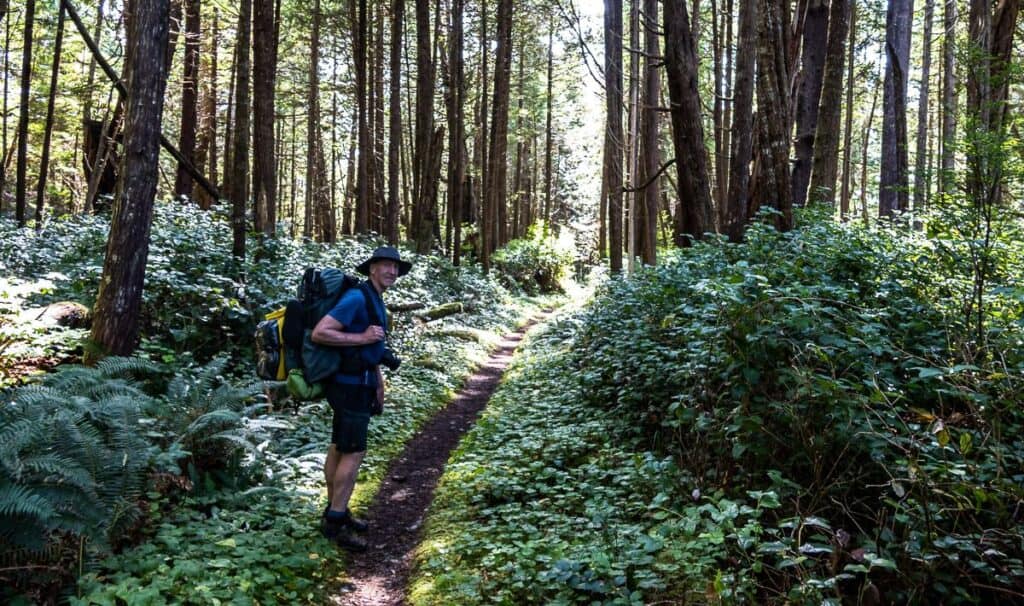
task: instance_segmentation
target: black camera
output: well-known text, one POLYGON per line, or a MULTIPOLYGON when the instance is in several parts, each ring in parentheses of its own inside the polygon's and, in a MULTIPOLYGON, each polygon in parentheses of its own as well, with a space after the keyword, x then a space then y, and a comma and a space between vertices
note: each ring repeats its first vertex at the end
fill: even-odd
POLYGON ((390 371, 395 371, 399 368, 401 361, 394 353, 392 350, 385 348, 380 358, 380 364, 385 365, 390 371))

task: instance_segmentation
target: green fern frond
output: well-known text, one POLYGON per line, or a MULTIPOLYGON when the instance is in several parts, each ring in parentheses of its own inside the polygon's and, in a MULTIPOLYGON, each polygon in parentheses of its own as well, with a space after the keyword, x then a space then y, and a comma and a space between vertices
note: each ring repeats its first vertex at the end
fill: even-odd
POLYGON ((16 516, 27 516, 43 521, 51 520, 55 515, 55 510, 50 502, 30 487, 9 482, 0 482, 0 526, 5 526, 10 518, 16 516))
POLYGON ((156 374, 164 370, 160 365, 148 360, 137 357, 125 357, 113 356, 102 359, 95 367, 98 372, 105 377, 124 377, 132 375, 140 375, 144 376, 156 374))

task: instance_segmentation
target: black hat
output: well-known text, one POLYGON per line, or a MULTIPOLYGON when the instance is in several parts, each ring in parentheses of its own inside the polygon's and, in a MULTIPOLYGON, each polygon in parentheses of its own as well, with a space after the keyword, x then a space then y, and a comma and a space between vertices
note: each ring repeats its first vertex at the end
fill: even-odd
POLYGON ((390 260, 395 261, 398 265, 398 272, 399 276, 404 276, 411 270, 412 263, 401 259, 398 250, 393 247, 387 246, 383 246, 376 249, 373 253, 371 257, 355 268, 360 273, 368 276, 371 264, 376 261, 381 260, 390 260))

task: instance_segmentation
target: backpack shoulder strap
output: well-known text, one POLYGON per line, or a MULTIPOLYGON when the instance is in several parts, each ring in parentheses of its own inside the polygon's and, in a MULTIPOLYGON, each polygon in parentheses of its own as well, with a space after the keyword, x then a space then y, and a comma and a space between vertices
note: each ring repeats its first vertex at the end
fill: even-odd
POLYGON ((372 286, 368 280, 360 283, 359 287, 362 292, 369 320, 371 324, 379 325, 385 328, 386 332, 386 326, 382 319, 377 312, 376 307, 373 302, 373 293, 371 293, 372 286))

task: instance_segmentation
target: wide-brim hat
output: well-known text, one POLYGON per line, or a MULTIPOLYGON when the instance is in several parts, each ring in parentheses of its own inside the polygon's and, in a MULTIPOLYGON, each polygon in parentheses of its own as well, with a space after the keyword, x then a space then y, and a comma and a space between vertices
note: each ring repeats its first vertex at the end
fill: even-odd
POLYGON ((397 263, 399 276, 405 276, 410 270, 413 263, 401 259, 400 254, 396 248, 388 246, 383 246, 376 249, 373 253, 371 257, 355 268, 360 273, 368 276, 370 272, 370 266, 375 262, 381 260, 391 260, 397 263))

